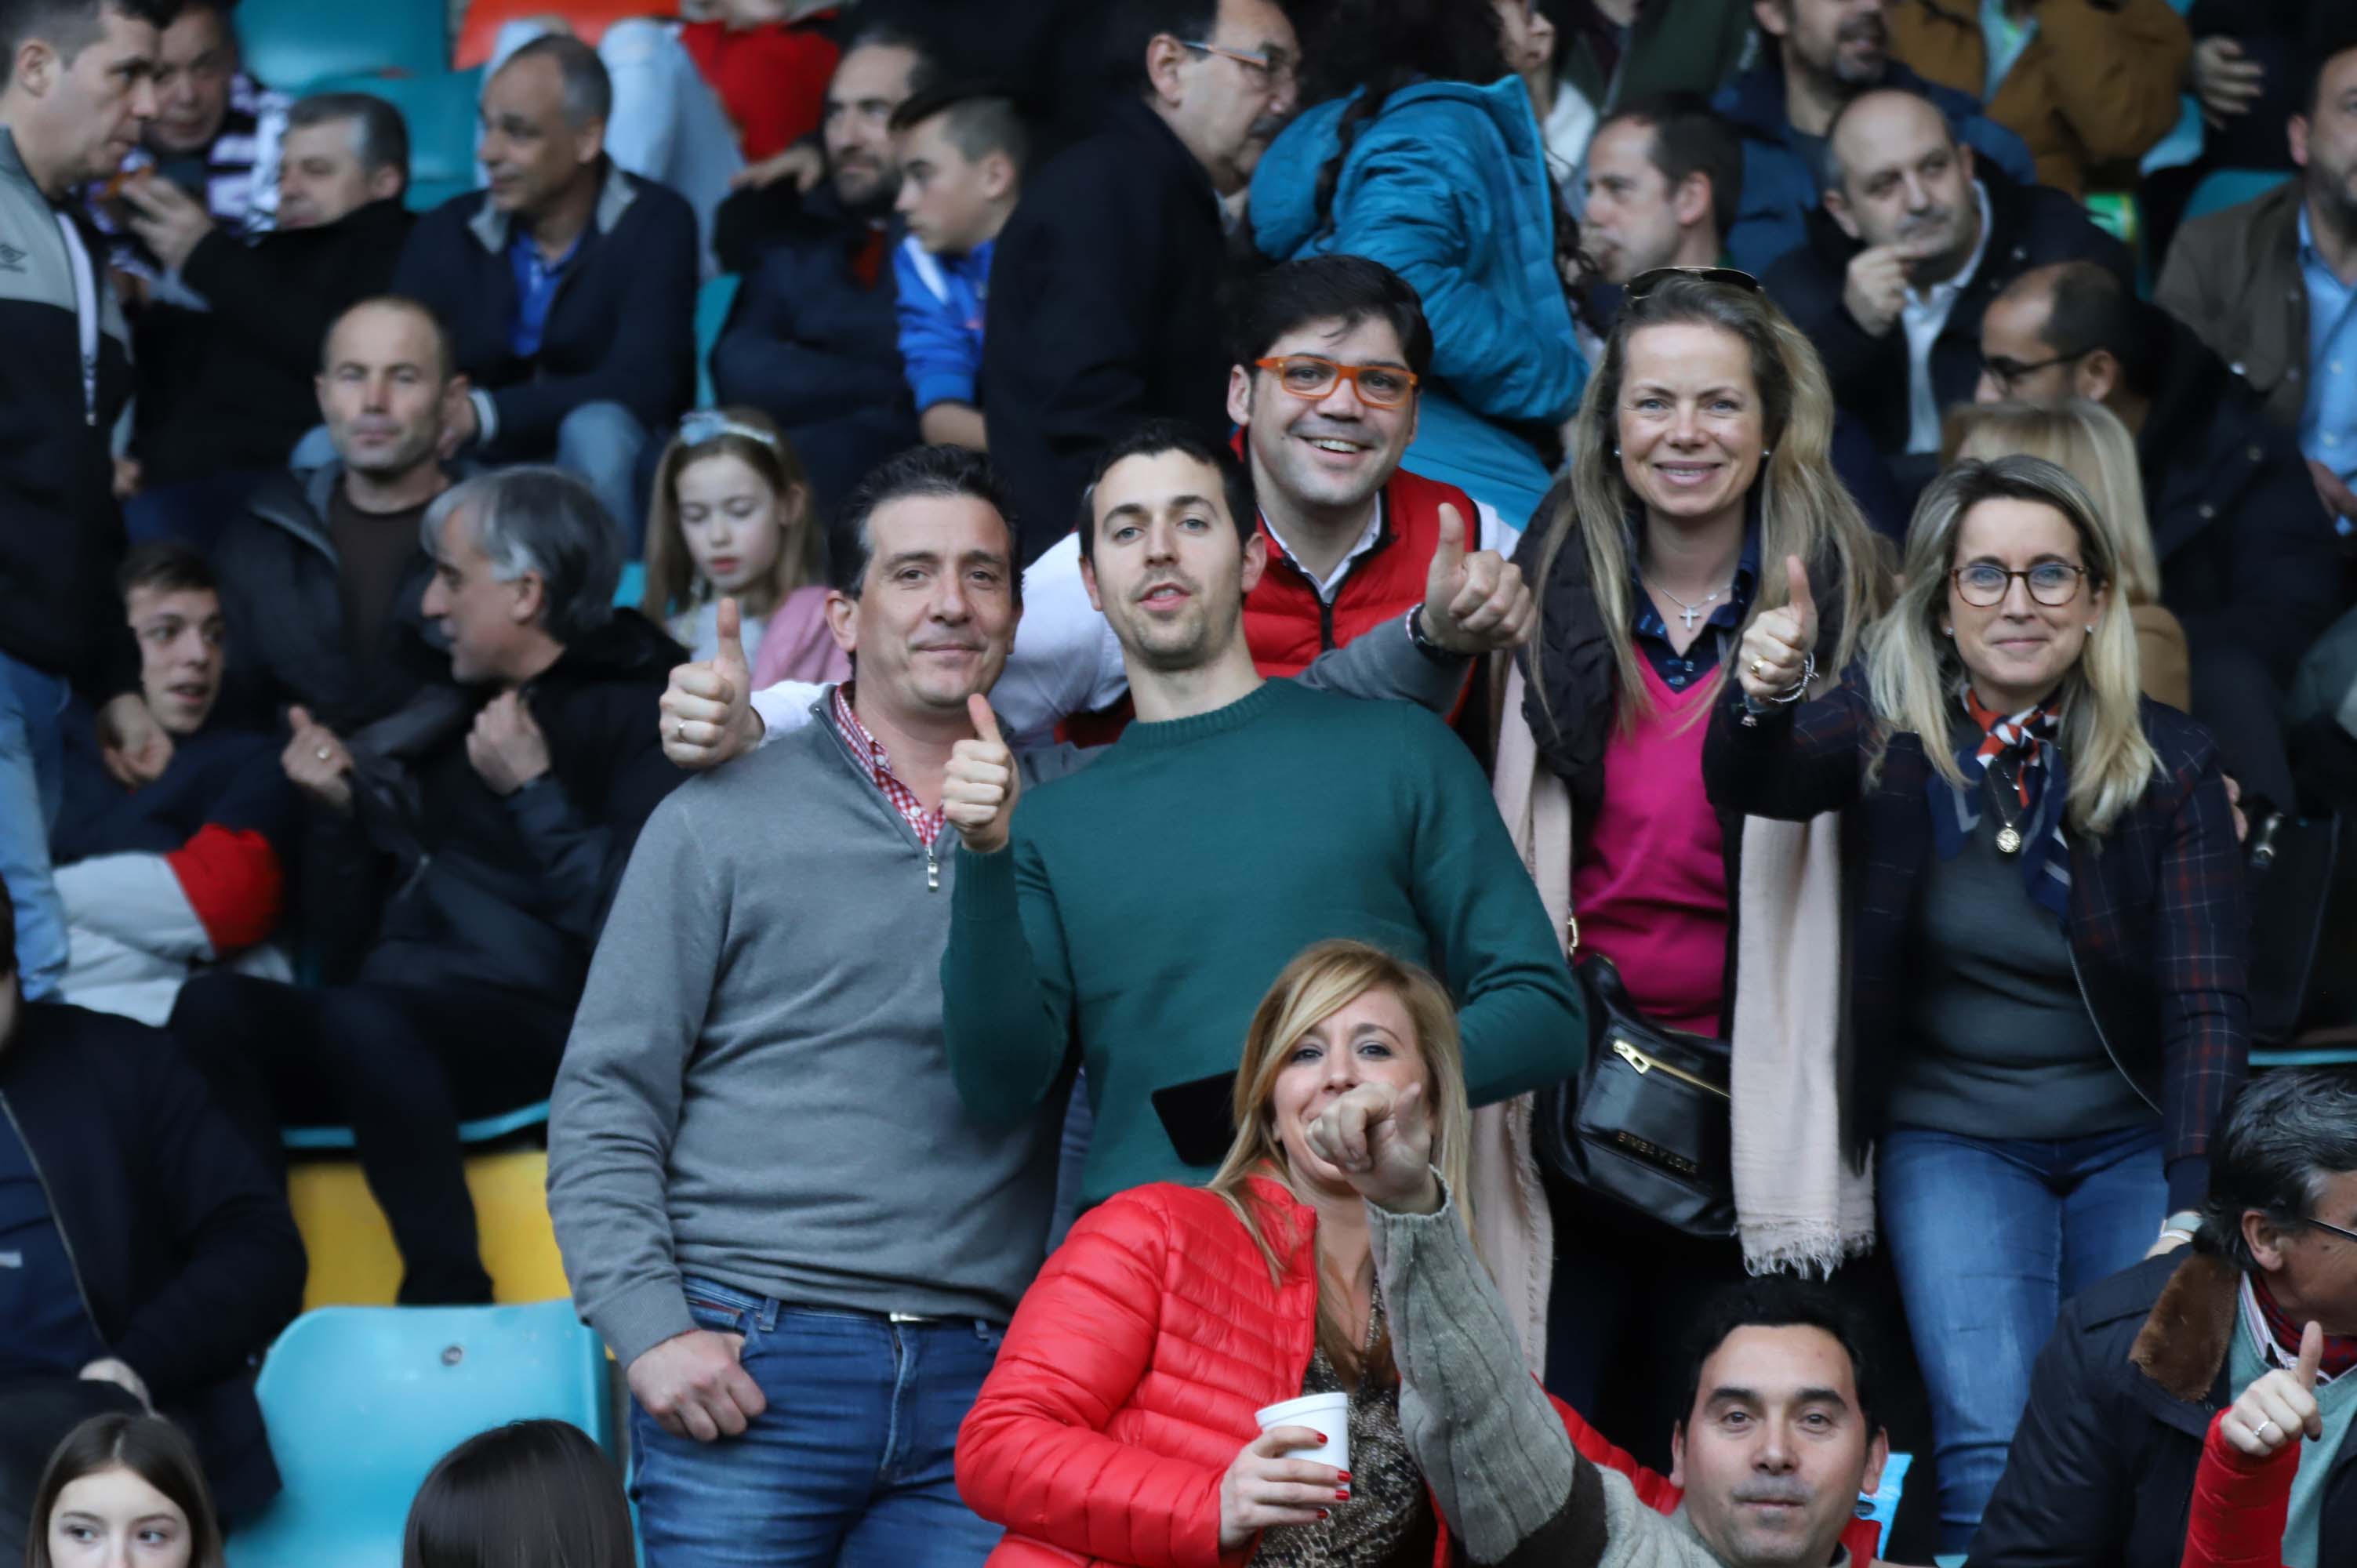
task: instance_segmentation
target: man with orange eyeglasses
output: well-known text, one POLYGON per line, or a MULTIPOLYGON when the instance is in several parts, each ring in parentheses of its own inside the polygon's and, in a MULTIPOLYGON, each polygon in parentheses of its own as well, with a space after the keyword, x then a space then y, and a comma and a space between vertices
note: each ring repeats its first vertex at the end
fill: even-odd
MULTIPOLYGON (((1508 563, 1520 533, 1456 487, 1428 479, 1399 467, 1416 427, 1418 388, 1432 359, 1432 338, 1416 292, 1387 266, 1363 258, 1335 254, 1284 263, 1258 275, 1232 302, 1233 357, 1226 405, 1250 470, 1271 564, 1243 602, 1245 639, 1260 675, 1292 676, 1321 654, 1394 621, 1427 647, 1409 613, 1426 600, 1434 558, 1448 528, 1486 582, 1508 563)), ((1118 705, 1127 691, 1118 641, 1081 585, 1078 534, 1053 544, 1024 572, 1025 615, 992 703, 1017 747, 1046 744, 1068 720, 1118 705)), ((749 713, 740 690, 717 697, 728 676, 698 663, 674 671, 663 711, 665 752, 683 768, 709 768, 805 723, 819 688, 788 682, 751 693, 749 713), (680 739, 679 720, 698 721, 680 739)), ((1102 726, 1075 726, 1074 739, 1110 739, 1102 726)))

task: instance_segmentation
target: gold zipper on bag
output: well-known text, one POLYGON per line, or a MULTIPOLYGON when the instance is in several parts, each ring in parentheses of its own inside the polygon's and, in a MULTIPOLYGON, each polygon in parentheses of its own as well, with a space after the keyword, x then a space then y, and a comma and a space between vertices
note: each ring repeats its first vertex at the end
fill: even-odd
POLYGON ((1723 1100, 1732 1100, 1728 1091, 1663 1060, 1649 1056, 1629 1041, 1616 1038, 1612 1043, 1612 1050, 1641 1075, 1657 1069, 1682 1082, 1723 1100))

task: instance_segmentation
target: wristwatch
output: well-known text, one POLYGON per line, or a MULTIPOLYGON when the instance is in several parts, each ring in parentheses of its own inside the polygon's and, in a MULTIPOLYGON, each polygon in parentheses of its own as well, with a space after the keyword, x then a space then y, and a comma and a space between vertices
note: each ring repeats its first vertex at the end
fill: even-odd
POLYGON ((1422 611, 1423 607, 1420 603, 1408 612, 1405 624, 1413 646, 1426 658, 1438 664, 1454 663, 1463 657, 1431 639, 1424 629, 1422 611))

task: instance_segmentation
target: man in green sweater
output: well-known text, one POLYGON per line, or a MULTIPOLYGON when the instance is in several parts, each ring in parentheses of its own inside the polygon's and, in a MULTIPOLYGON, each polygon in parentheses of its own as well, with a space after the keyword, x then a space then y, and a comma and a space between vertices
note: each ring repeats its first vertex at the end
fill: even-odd
MULTIPOLYGON (((1563 1079, 1582 1064, 1585 1020, 1557 941, 1471 756, 1434 717, 1407 704, 1361 703, 1259 678, 1243 639, 1241 607, 1267 563, 1246 472, 1228 448, 1158 421, 1105 452, 1082 507, 1083 579, 1120 639, 1138 721, 1085 772, 1035 789, 1018 803, 1011 756, 977 703, 978 740, 960 743, 945 776, 944 811, 963 834, 942 977, 948 1057, 959 1094, 977 1119, 1021 1118, 1055 1087, 1077 1051, 1097 1124, 1081 1187, 1083 1203, 1153 1179, 1201 1180, 1226 1144, 1224 1081, 1234 1073, 1251 1014, 1280 969, 1309 942, 1343 936, 1371 940, 1434 969, 1458 1001, 1469 1090, 1478 1105, 1563 1079)), ((1444 542, 1409 633, 1437 659, 1512 647, 1528 634, 1528 590, 1500 594, 1495 557, 1465 558, 1461 539, 1444 542)))

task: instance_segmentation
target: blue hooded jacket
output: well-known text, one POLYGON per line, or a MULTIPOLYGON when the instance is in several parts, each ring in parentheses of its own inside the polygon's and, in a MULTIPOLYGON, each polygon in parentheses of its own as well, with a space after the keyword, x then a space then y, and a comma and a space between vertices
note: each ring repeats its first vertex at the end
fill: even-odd
MULTIPOLYGON (((1729 81, 1714 97, 1713 107, 1735 124, 1742 135, 1743 181, 1738 220, 1724 242, 1735 264, 1756 276, 1763 276, 1773 263, 1806 242, 1806 215, 1820 206, 1822 187, 1811 156, 1795 142, 1786 111, 1784 81, 1780 68, 1771 60, 1729 81)), ((1889 62, 1881 87, 1918 93, 1940 108, 1961 140, 2021 184, 2035 184, 2035 164, 2024 142, 2014 133, 1983 115, 1980 101, 1959 91, 1928 81, 1895 60, 1889 62)))
POLYGON ((1575 411, 1587 375, 1555 261, 1552 188, 1535 120, 1522 81, 1511 76, 1484 88, 1457 81, 1425 81, 1393 93, 1382 111, 1361 126, 1336 183, 1329 226, 1320 226, 1314 199, 1318 176, 1339 147, 1339 123, 1351 99, 1331 101, 1303 113, 1263 155, 1252 181, 1249 212, 1258 249, 1280 260, 1329 253, 1360 255, 1388 264, 1419 293, 1435 338, 1433 373, 1420 391, 1417 435, 1405 461, 1417 474, 1459 486, 1518 529, 1527 522, 1552 478, 1536 445, 1507 424, 1550 430, 1575 411))

